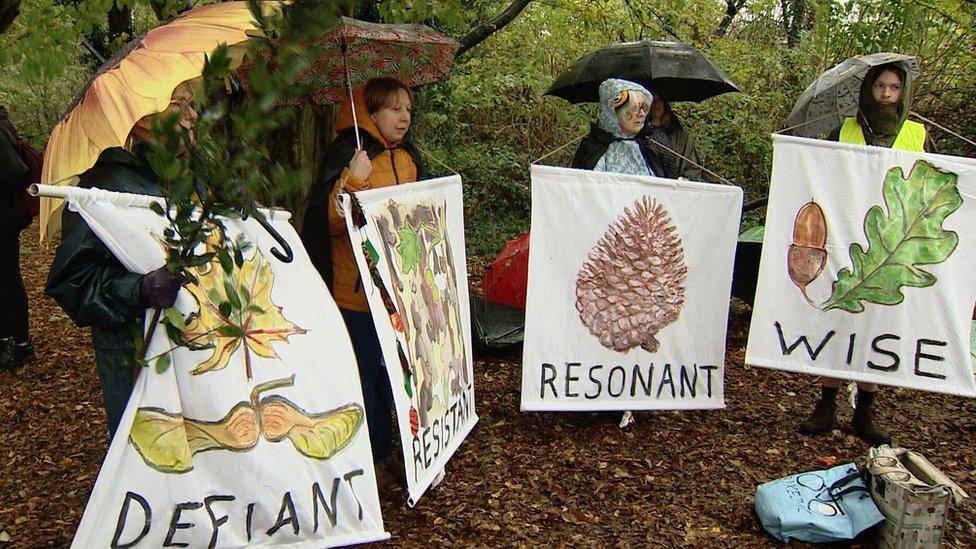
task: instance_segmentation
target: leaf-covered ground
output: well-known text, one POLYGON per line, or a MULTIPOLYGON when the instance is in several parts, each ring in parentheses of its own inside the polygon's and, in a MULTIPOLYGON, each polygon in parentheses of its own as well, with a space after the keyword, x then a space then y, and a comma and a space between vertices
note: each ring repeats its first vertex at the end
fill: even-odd
MULTIPOLYGON (((520 545, 753 547, 774 545, 752 515, 755 486, 778 476, 822 467, 820 458, 834 457, 842 462, 863 460, 868 447, 842 429, 817 440, 794 434, 796 418, 811 409, 816 391, 812 378, 743 366, 749 316, 747 307, 732 307, 727 354, 726 410, 706 412, 639 412, 636 425, 625 431, 582 414, 519 413, 520 357, 478 360, 475 365, 479 423, 450 463, 444 483, 424 497, 416 508, 407 508, 405 492, 397 486, 383 496, 383 516, 394 546, 520 545)), ((36 245, 36 226, 24 234, 22 262, 31 303, 31 328, 39 360, 14 372, 0 372, 0 547, 68 546, 86 504, 108 443, 101 399, 87 332, 76 328, 42 291, 52 252, 36 245)), ((896 442, 921 451, 966 490, 976 495, 976 400, 886 388, 879 400, 881 422, 895 433, 896 442)), ((950 515, 947 546, 976 547, 976 510, 966 503, 950 515)), ((846 405, 841 413, 845 427, 851 411, 846 405)))

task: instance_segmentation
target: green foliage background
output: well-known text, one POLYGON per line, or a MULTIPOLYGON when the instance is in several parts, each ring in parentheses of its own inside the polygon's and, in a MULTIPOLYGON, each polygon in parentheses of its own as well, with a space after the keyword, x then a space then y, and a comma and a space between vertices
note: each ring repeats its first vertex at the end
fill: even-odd
MULTIPOLYGON (((695 139, 704 165, 745 189, 747 201, 765 196, 771 164, 771 132, 781 129, 795 98, 819 73, 851 55, 886 50, 918 55, 924 71, 915 94, 915 111, 971 138, 976 135, 976 55, 974 51, 975 0, 534 0, 515 19, 459 58, 450 79, 421 89, 415 111, 414 139, 429 155, 424 162, 434 175, 458 171, 464 178, 469 255, 493 255, 506 240, 529 228, 528 165, 583 135, 594 111, 541 95, 557 74, 576 58, 608 42, 646 38, 675 38, 696 46, 730 74, 743 91, 695 104, 676 104, 676 111, 695 139)), ((112 0, 36 0, 22 5, 20 17, 0 40, 0 103, 7 105, 23 134, 40 146, 66 105, 89 76, 94 64, 80 39, 103 27, 112 0)), ((362 0, 347 7, 362 17, 393 22, 420 21, 460 39, 501 12, 510 2, 503 0, 362 0)), ((150 0, 118 0, 132 10, 135 34, 158 24, 150 0)), ((972 156, 976 149, 936 128, 930 128, 942 152, 972 156)), ((545 158, 542 163, 567 165, 576 146, 572 144, 545 158)), ((179 8, 180 0, 162 1, 169 10, 179 8)), ((759 213, 746 217, 744 225, 756 224, 759 213)), ((124 34, 112 45, 119 48, 127 38, 124 34)))

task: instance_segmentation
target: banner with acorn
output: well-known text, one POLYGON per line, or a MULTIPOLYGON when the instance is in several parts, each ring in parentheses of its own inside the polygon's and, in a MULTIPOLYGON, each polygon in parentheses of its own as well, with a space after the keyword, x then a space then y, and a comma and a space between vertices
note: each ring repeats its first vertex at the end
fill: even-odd
POLYGON ((775 152, 760 271, 746 360, 748 364, 839 378, 976 397, 970 361, 970 320, 976 300, 976 232, 972 229, 976 216, 976 164, 974 160, 872 147, 863 147, 774 135, 775 152))

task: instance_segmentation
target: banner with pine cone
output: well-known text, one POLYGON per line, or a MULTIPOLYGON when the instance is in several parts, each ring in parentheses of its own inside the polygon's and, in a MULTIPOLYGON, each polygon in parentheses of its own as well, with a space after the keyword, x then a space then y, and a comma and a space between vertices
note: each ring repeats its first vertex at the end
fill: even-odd
POLYGON ((776 135, 774 139, 773 168, 759 278, 746 355, 746 364, 822 376, 973 397, 976 389, 970 362, 970 323, 976 297, 976 160, 776 135))
POLYGON ((732 268, 742 201, 742 189, 732 186, 534 165, 532 169, 532 212, 521 403, 523 411, 575 411, 724 408, 724 354, 732 268))
MULTIPOLYGON (((207 240, 187 268, 192 278, 184 283, 173 308, 167 309, 145 352, 146 360, 97 479, 72 547, 238 547, 247 545, 305 547, 335 546, 383 540, 390 536, 384 532, 355 356, 340 313, 283 211, 265 212, 270 222, 295 252, 287 264, 269 252, 280 245, 254 218, 217 218, 224 225, 204 224, 207 240)), ((129 272, 146 273, 165 265, 164 230, 171 230, 166 218, 152 210, 164 205, 160 198, 70 187, 56 189, 129 272)))
POLYGON ((463 218, 464 214, 460 179, 458 175, 364 191, 341 197, 353 248, 363 252, 355 254, 393 392, 407 482, 408 504, 414 506, 427 489, 442 480, 446 464, 478 421, 475 409, 473 363, 463 218))

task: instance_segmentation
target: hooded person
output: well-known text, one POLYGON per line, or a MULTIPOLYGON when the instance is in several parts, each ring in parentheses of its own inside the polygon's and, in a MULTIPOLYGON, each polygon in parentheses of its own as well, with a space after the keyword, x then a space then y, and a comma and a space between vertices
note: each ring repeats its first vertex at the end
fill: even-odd
POLYGON ((573 168, 638 175, 664 176, 664 170, 656 153, 642 140, 638 140, 638 134, 642 128, 653 98, 652 94, 641 85, 621 79, 606 79, 599 87, 599 109, 597 122, 591 125, 590 132, 579 145, 572 163, 573 168))
MULTIPOLYGON (((638 135, 643 128, 654 96, 641 85, 621 79, 606 79, 599 87, 600 102, 597 122, 591 126, 591 131, 580 144, 574 156, 572 168, 646 176, 664 176, 664 169, 656 153, 638 135)), ((634 423, 632 411, 610 414, 622 429, 634 423)))
POLYGON ((397 80, 390 78, 375 78, 353 92, 353 102, 347 101, 341 105, 336 123, 337 136, 326 151, 323 166, 312 190, 300 234, 312 262, 329 288, 342 314, 353 345, 358 364, 374 461, 384 463, 387 472, 397 469, 387 458, 391 456, 393 396, 385 366, 342 210, 338 202, 338 194, 414 182, 424 177, 417 151, 408 139, 413 99, 409 88, 397 80), (362 146, 358 151, 352 113, 354 107, 362 146))
MULTIPOLYGON (((829 139, 845 143, 885 147, 916 152, 935 152, 935 147, 923 124, 907 120, 911 107, 912 87, 909 73, 896 62, 877 66, 868 71, 861 85, 857 117, 847 117, 842 125, 829 135, 829 139)), ((876 383, 858 383, 855 408, 851 423, 854 432, 862 439, 876 446, 890 443, 890 434, 874 424, 872 409, 878 388, 876 383)), ((836 401, 842 380, 834 378, 821 378, 821 396, 810 416, 797 427, 800 433, 813 436, 825 434, 833 429, 836 423, 836 401)))
MULTIPOLYGON (((132 391, 136 360, 135 336, 142 331, 145 313, 148 308, 167 308, 173 305, 181 285, 180 279, 163 267, 146 274, 129 272, 89 227, 80 214, 64 208, 62 215, 62 232, 45 288, 45 293, 56 301, 73 321, 81 327, 91 327, 92 341, 110 437, 114 436, 132 391)), ((153 136, 152 115, 142 118, 131 131, 127 148, 115 147, 103 150, 93 167, 79 176, 79 187, 145 195, 162 196, 160 180, 147 161, 147 156, 153 136)), ((196 119, 196 113, 190 105, 190 90, 182 85, 174 93, 172 102, 164 113, 180 113, 180 126, 189 127, 196 119)))
POLYGON ((683 177, 690 180, 697 181, 702 181, 702 172, 697 151, 691 137, 681 124, 668 102, 658 95, 654 95, 654 99, 639 138, 644 142, 646 146, 656 153, 662 165, 664 177, 673 178, 683 177))
POLYGON ((898 63, 890 63, 873 67, 868 71, 860 86, 858 109, 856 117, 847 117, 842 125, 828 135, 828 139, 845 143, 877 146, 917 152, 936 152, 936 148, 924 125, 907 119, 911 109, 913 97, 913 85, 911 74, 898 63))

